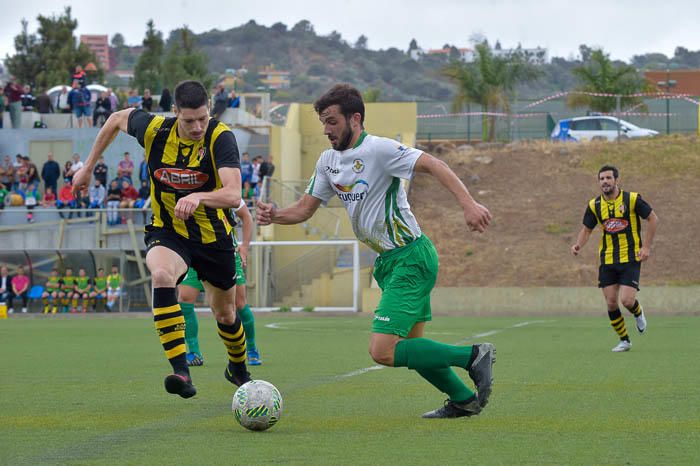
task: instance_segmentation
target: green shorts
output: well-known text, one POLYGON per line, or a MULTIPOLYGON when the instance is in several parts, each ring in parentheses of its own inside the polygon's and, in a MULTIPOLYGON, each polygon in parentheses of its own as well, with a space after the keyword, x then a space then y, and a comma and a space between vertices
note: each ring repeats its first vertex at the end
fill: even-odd
MULTIPOLYGON (((188 268, 187 272, 184 279, 179 284, 191 287, 199 290, 204 292, 204 287, 199 279, 196 271, 192 268, 188 268)), ((236 280, 236 285, 242 285, 246 283, 245 273, 242 264, 239 254, 235 254, 236 280)))
POLYGON ((373 275, 382 291, 382 296, 375 314, 372 326, 372 333, 394 334, 406 338, 416 323, 430 321, 431 317, 430 294, 436 282, 438 271, 438 257, 437 252, 433 244, 424 233, 421 237, 405 246, 381 254, 376 261, 373 275))

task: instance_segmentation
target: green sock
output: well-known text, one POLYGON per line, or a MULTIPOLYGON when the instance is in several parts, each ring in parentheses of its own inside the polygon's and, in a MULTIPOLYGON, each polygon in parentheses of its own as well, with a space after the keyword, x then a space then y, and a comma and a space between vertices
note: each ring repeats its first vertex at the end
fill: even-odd
POLYGON ((198 338, 198 321, 194 309, 194 303, 179 303, 181 308, 182 314, 184 315, 186 327, 185 328, 185 338, 189 352, 201 355, 198 338))
POLYGON ((395 347, 394 367, 407 367, 415 370, 425 379, 439 390, 447 394, 452 401, 465 402, 475 394, 457 375, 450 367, 455 366, 466 368, 471 361, 473 346, 459 346, 449 345, 422 338, 400 340, 395 347))
POLYGON ((257 351, 257 348, 255 340, 255 334, 254 315, 247 303, 243 308, 237 310, 238 316, 242 323, 246 337, 247 348, 251 350, 257 351))

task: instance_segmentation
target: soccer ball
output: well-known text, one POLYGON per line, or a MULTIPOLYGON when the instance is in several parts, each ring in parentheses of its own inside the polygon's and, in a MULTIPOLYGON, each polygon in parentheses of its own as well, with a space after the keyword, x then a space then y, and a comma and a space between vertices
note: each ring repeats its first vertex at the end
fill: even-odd
POLYGON ((235 418, 241 426, 254 431, 260 431, 268 429, 277 423, 281 416, 283 409, 283 402, 281 394, 275 386, 268 382, 261 380, 253 380, 242 385, 234 394, 232 404, 232 410, 235 418))

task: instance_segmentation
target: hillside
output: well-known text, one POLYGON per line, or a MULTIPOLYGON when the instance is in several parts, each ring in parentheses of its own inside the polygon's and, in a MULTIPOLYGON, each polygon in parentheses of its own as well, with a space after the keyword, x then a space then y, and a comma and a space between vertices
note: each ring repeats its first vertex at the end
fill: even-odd
POLYGON ((587 201, 600 193, 596 180, 597 169, 605 163, 613 163, 621 170, 621 188, 640 192, 656 211, 661 220, 650 259, 643 267, 641 285, 669 285, 700 284, 700 255, 697 237, 700 226, 700 218, 696 215, 700 193, 700 146, 696 137, 673 136, 644 141, 578 144, 527 143, 471 150, 442 152, 441 147, 424 149, 445 160, 467 184, 476 198, 490 209, 495 219, 486 234, 469 233, 462 214, 445 191, 429 176, 419 174, 411 185, 410 202, 423 229, 434 241, 440 254, 440 273, 437 286, 597 286, 597 253, 600 230, 595 230, 581 257, 575 258, 568 252, 579 229, 587 201))

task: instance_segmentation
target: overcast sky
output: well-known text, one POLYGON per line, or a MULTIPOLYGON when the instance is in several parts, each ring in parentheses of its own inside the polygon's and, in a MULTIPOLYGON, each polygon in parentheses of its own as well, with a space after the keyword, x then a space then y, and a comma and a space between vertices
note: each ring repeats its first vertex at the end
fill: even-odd
POLYGON ((497 38, 505 48, 521 44, 525 47, 543 46, 549 49, 550 56, 575 57, 579 44, 601 46, 615 58, 628 61, 633 55, 650 52, 660 52, 670 56, 678 44, 694 51, 700 49, 700 8, 694 0, 647 1, 643 0, 590 0, 577 2, 557 0, 385 0, 250 0, 246 1, 178 0, 155 2, 128 0, 111 1, 93 0, 3 0, 0 34, 0 57, 15 53, 13 39, 21 31, 20 20, 25 17, 29 22, 30 31, 36 31, 38 14, 49 15, 62 13, 62 5, 72 5, 73 17, 79 21, 77 34, 113 34, 121 31, 129 45, 141 44, 147 20, 153 17, 157 28, 166 34, 171 30, 186 23, 196 34, 213 29, 227 30, 252 20, 267 26, 281 21, 290 27, 302 19, 310 20, 318 34, 325 35, 336 29, 346 41, 353 43, 362 34, 368 37, 369 49, 383 49, 394 47, 405 50, 413 37, 422 48, 439 48, 446 42, 460 47, 469 45, 469 38, 476 33, 484 34, 493 44, 497 38))

